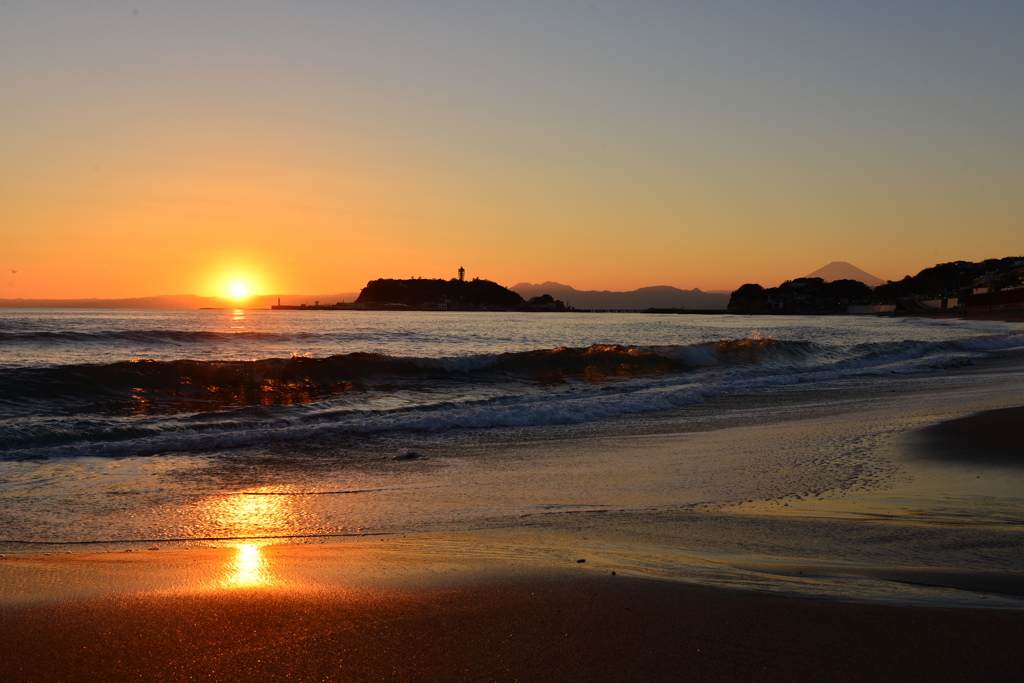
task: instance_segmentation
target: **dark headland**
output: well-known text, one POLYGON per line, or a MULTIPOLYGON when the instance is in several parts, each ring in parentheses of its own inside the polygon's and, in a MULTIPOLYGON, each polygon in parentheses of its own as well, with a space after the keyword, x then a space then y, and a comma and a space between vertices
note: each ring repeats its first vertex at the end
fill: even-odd
POLYGON ((448 280, 419 278, 401 279, 379 279, 371 281, 363 288, 353 303, 320 304, 280 305, 271 306, 275 310, 399 310, 462 311, 565 311, 566 306, 549 295, 542 295, 526 300, 519 294, 492 281, 478 278, 466 280, 461 277, 448 280))
POLYGON ((1016 256, 979 262, 957 261, 935 265, 898 281, 890 281, 874 286, 848 276, 863 273, 866 280, 877 281, 874 277, 846 263, 835 262, 806 277, 786 281, 777 287, 765 288, 755 283, 746 283, 731 294, 728 312, 744 314, 826 314, 845 313, 911 315, 1018 315, 1024 311, 1024 257, 1016 256), (840 274, 848 277, 829 281, 826 277, 818 277, 814 275, 840 274))

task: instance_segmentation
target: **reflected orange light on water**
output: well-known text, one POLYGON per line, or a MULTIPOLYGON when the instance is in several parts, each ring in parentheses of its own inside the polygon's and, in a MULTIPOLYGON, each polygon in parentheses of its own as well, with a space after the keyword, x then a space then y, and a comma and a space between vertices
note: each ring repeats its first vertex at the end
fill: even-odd
POLYGON ((221 573, 213 585, 220 589, 280 587, 282 580, 274 575, 272 564, 266 556, 265 547, 273 542, 265 537, 284 537, 295 532, 296 523, 291 496, 280 495, 281 491, 267 487, 253 490, 211 497, 203 505, 199 515, 205 534, 211 537, 234 541, 231 546, 235 552, 224 565, 221 573))
POLYGON ((248 491, 216 496, 206 499, 199 513, 205 536, 228 539, 247 539, 272 536, 287 536, 297 532, 297 516, 293 508, 293 496, 283 495, 280 490, 264 487, 248 491))

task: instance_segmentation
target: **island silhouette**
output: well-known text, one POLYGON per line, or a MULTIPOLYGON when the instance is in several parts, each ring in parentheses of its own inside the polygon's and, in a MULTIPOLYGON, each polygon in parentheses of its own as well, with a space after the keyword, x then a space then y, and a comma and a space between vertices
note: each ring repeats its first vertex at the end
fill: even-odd
POLYGON ((354 303, 366 305, 398 305, 423 310, 484 310, 507 311, 523 307, 527 302, 517 293, 489 280, 477 278, 470 280, 455 278, 449 280, 415 278, 411 279, 381 279, 369 281, 354 303))

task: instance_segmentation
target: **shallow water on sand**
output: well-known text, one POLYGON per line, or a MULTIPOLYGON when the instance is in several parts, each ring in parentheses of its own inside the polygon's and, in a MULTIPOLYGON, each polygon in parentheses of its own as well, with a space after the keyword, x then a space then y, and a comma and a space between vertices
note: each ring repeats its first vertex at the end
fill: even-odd
MULTIPOLYGON (((338 316, 320 321, 307 374, 288 379, 306 394, 254 373, 257 366, 202 361, 203 376, 181 360, 261 344, 256 339, 174 342, 134 337, 100 343, 94 337, 156 326, 148 315, 117 320, 106 333, 94 317, 80 324, 87 341, 61 341, 76 348, 66 364, 5 356, 8 387, 30 378, 20 400, 3 395, 5 439, 0 458, 0 547, 5 552, 72 552, 147 547, 338 541, 417 534, 454 552, 453 538, 487 531, 479 552, 555 557, 573 530, 589 530, 576 549, 622 571, 834 597, 1013 605, 1019 598, 985 590, 1016 583, 955 579, 958 571, 1011 577, 1023 563, 1024 483, 1017 466, 924 460, 908 441, 918 428, 977 412, 1024 404, 1021 332, 1014 326, 840 318, 816 319, 626 315, 483 317, 460 315, 361 319, 364 329, 380 324, 376 346, 346 337, 338 316), (851 568, 927 568, 941 589, 923 594, 920 584, 851 568), (151 344, 154 357, 120 390, 123 357, 132 344, 151 344), (201 377, 240 382, 229 401, 201 377), (798 564, 818 567, 815 579, 784 569, 798 564), (86 390, 93 385, 107 392, 97 401, 86 390), (195 388, 199 397, 181 397, 185 385, 195 388), (266 387, 266 403, 251 402, 266 387), (358 380, 363 388, 337 387, 358 380)), ((222 335, 226 312, 182 312, 177 322, 222 335)), ((294 314, 280 321, 263 359, 304 335, 294 314)), ((27 335, 33 322, 5 320, 8 332, 27 335)))

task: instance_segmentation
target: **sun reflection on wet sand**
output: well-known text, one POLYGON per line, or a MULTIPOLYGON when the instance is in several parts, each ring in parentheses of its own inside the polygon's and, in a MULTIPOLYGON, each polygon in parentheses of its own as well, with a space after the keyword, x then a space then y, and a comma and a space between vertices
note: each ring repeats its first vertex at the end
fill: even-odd
POLYGON ((240 588, 260 588, 280 586, 283 582, 281 578, 274 575, 272 564, 265 552, 265 547, 274 542, 266 537, 278 537, 283 540, 291 533, 295 533, 297 522, 290 496, 277 489, 261 488, 253 490, 212 497, 206 501, 199 516, 209 538, 223 538, 235 552, 225 563, 221 574, 214 583, 215 587, 223 589, 240 588))
POLYGON ((247 588, 270 587, 278 585, 282 582, 275 578, 271 571, 270 564, 265 556, 261 545, 253 544, 243 544, 235 546, 235 555, 225 566, 225 573, 218 585, 222 588, 247 588))

